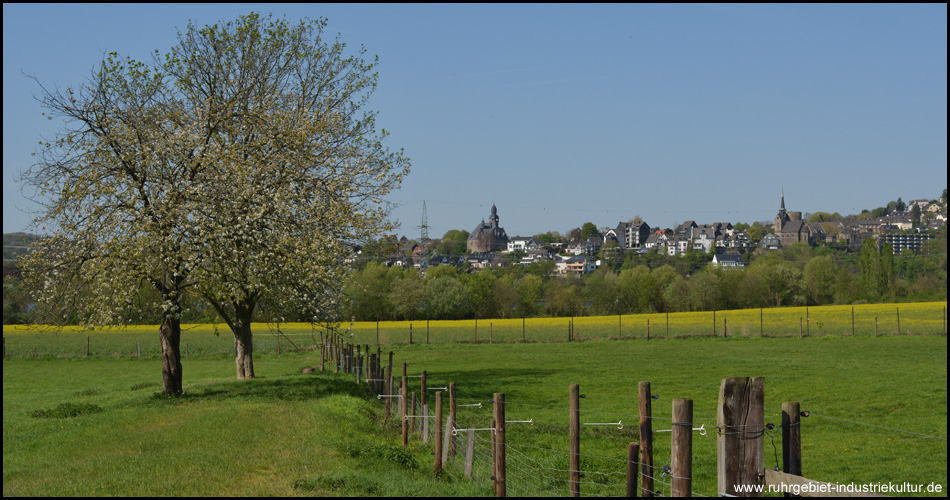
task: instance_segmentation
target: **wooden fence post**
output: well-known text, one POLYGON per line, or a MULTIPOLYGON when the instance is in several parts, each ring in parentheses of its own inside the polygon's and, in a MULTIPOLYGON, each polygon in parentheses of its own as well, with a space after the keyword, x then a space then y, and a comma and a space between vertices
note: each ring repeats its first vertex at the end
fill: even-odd
POLYGON ((523 343, 526 342, 526 333, 525 320, 525 316, 523 313, 522 331, 523 329, 523 343))
POLYGON ((727 318, 724 318, 723 322, 724 328, 724 338, 727 338, 727 318))
POLYGON ((715 328, 716 330, 716 312, 714 309, 713 314, 713 320, 712 325, 713 337, 716 337, 715 328))
POLYGON ((571 384, 569 387, 569 490, 569 496, 574 497, 579 497, 579 475, 580 463, 579 456, 579 384, 571 384))
POLYGON ((506 456, 505 433, 505 393, 495 393, 493 397, 494 405, 493 409, 494 411, 495 429, 494 433, 495 449, 495 479, 494 483, 495 491, 497 497, 506 497, 506 456))
POLYGON ((691 496, 692 470, 692 445, 693 403, 691 399, 676 398, 672 403, 671 457, 671 496, 678 497, 686 497, 691 496))
POLYGON ((878 335, 878 319, 879 318, 875 317, 875 331, 874 336, 877 337, 878 335))
POLYGON ((666 337, 668 340, 670 336, 669 329, 669 312, 667 312, 666 315, 666 337))
POLYGON ((627 480, 627 486, 626 497, 637 497, 637 477, 639 473, 638 467, 639 443, 634 442, 630 442, 628 446, 627 480))
POLYGON ((646 340, 650 340, 650 320, 651 319, 647 318, 647 323, 646 336, 646 340))
POLYGON ((898 335, 902 334, 901 333, 900 320, 899 307, 896 308, 897 327, 898 335))
POLYGON ((739 486, 755 488, 763 485, 764 469, 764 379, 760 377, 731 377, 722 380, 720 388, 717 409, 717 472, 718 492, 720 496, 763 496, 763 492, 738 491, 739 486))
POLYGON ((763 316, 763 310, 764 309, 760 308, 760 338, 764 336, 763 316))
POLYGON ((389 420, 391 413, 391 402, 392 398, 388 396, 393 396, 393 379, 392 368, 391 364, 386 368, 385 383, 385 405, 385 419, 389 420))
POLYGON ((421 404, 424 409, 427 407, 427 373, 424 369, 421 373, 421 393, 420 391, 421 404))
MULTIPOLYGON (((456 409, 456 387, 454 382, 449 384, 449 398, 450 402, 449 407, 449 418, 454 427, 458 427, 456 416, 457 418, 456 409)), ((450 439, 449 452, 453 458, 456 454, 456 436, 453 434, 450 439)), ((452 428, 448 430, 451 432, 452 428)))
POLYGON ((435 458, 435 474, 438 478, 442 468, 442 431, 442 391, 437 391, 435 396, 436 400, 435 413, 436 411, 435 426, 434 446, 435 458))
MULTIPOLYGON (((416 409, 416 394, 414 390, 411 394, 411 414, 413 417, 417 416, 416 409)), ((412 418, 410 423, 412 432, 416 432, 416 418, 412 418)))
POLYGON ((405 449, 408 445, 408 430, 409 432, 408 423, 408 403, 407 398, 408 394, 407 371, 407 364, 403 362, 402 369, 402 376, 400 392, 400 403, 402 422, 402 445, 405 449))
POLYGON ((409 329, 409 344, 412 345, 413 345, 413 330, 412 325, 410 322, 409 329))
POLYGON ((855 325, 854 312, 854 308, 852 305, 851 309, 852 323, 852 336, 856 335, 855 334, 855 325))
MULTIPOLYGON (((798 402, 783 402, 782 407, 782 424, 783 472, 798 476, 802 476, 801 459, 801 449, 800 406, 798 402)), ((785 493, 786 498, 792 496, 790 493, 785 493)))
POLYGON ((639 415, 640 449, 641 456, 640 461, 640 469, 642 478, 641 483, 641 496, 646 497, 650 497, 655 496, 654 491, 653 470, 653 443, 652 420, 652 399, 650 382, 644 381, 640 381, 638 385, 639 401, 639 415))
POLYGON ((140 343, 136 343, 137 359, 140 359, 141 355, 140 350, 140 343))
POLYGON ((467 437, 465 459, 464 469, 463 472, 465 477, 471 479, 472 477, 472 469, 474 457, 474 444, 475 432, 473 428, 468 428, 467 437))
POLYGON ((494 323, 490 322, 490 332, 489 343, 492 344, 493 344, 493 324, 494 323))

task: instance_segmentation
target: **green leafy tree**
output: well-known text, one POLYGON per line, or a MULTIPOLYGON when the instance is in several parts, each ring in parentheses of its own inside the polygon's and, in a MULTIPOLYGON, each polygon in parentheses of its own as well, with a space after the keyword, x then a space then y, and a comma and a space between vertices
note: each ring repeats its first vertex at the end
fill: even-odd
POLYGON ((722 298, 722 293, 720 285, 721 280, 717 274, 706 270, 690 277, 688 282, 689 288, 689 299, 692 310, 706 311, 719 309, 722 298))
POLYGON ((467 240, 470 234, 469 231, 452 229, 445 233, 438 248, 437 253, 444 255, 458 255, 465 254, 467 249, 467 240))
POLYGON ((537 275, 533 274, 526 274, 517 281, 515 287, 518 297, 519 308, 524 316, 530 316, 538 314, 542 297, 543 283, 543 279, 537 275))
POLYGON ((586 222, 581 226, 580 238, 584 240, 588 238, 599 236, 600 232, 595 224, 591 222, 586 222))
POLYGON ((391 281, 390 292, 388 296, 388 302, 392 305, 393 312, 405 319, 409 320, 413 320, 423 304, 424 300, 424 282, 416 268, 408 268, 401 272, 400 275, 391 281))
POLYGON ((880 252, 877 284, 879 296, 884 297, 888 295, 894 282, 894 253, 892 245, 888 242, 884 242, 880 252))
POLYGON ((493 292, 497 278, 490 269, 483 269, 468 278, 468 289, 473 309, 476 315, 481 318, 486 318, 493 317, 495 312, 495 302, 493 292))
POLYGON ((429 317, 439 319, 462 319, 471 309, 471 298, 467 287, 457 279, 449 276, 440 276, 426 281, 424 293, 426 309, 429 317))
POLYGON ((519 294, 517 290, 517 279, 513 274, 508 274, 494 282, 491 292, 491 299, 493 303, 493 309, 498 318, 511 318, 517 313, 520 305, 519 294))
POLYGON ((839 274, 838 269, 829 255, 814 257, 805 266, 803 274, 804 285, 808 299, 808 303, 814 305, 824 305, 834 302, 836 290, 836 284, 839 274))
POLYGON ((877 240, 873 238, 866 238, 862 243, 859 260, 861 282, 864 296, 869 300, 876 300, 879 296, 879 289, 878 280, 880 273, 880 261, 877 240))

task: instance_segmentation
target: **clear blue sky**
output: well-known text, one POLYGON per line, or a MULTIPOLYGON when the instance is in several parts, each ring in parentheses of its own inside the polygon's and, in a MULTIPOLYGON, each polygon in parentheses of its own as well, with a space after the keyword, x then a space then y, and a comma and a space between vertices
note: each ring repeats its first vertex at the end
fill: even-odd
POLYGON ((511 5, 295 4, 3 5, 3 232, 28 230, 30 203, 21 196, 16 173, 31 163, 36 143, 56 130, 34 98, 36 83, 20 74, 34 75, 46 86, 79 84, 108 50, 145 61, 153 50, 167 51, 190 20, 202 25, 231 20, 252 10, 293 19, 327 17, 331 33, 379 58, 379 86, 369 105, 379 111, 378 125, 390 131, 389 148, 403 148, 413 164, 401 190, 389 197, 404 234, 418 237, 425 199, 431 238, 453 229, 472 230, 496 203, 501 223, 510 236, 569 230, 590 221, 603 228, 640 216, 652 226, 670 227, 685 220, 747 222, 774 218, 783 188, 789 211, 857 213, 897 199, 938 198, 947 184, 947 5, 511 5))

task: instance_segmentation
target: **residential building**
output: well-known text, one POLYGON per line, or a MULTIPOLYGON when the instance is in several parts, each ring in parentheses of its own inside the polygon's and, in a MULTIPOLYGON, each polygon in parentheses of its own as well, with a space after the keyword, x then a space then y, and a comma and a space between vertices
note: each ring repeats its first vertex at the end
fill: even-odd
POLYGON ((712 260, 712 265, 725 269, 730 268, 744 268, 744 262, 741 255, 737 254, 716 254, 712 260))

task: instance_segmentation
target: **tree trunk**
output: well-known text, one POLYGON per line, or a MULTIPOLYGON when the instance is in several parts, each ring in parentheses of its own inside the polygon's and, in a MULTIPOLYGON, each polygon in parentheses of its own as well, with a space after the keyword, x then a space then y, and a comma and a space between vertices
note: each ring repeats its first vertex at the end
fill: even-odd
POLYGON ((235 359, 237 375, 237 379, 241 380, 254 378, 253 362, 252 358, 253 348, 251 326, 251 317, 253 309, 249 308, 245 315, 242 310, 237 313, 238 317, 234 329, 236 357, 235 359))
POLYGON ((180 320, 169 315, 163 317, 163 322, 159 330, 162 349, 162 363, 163 395, 179 395, 183 392, 182 385, 183 376, 182 371, 180 347, 181 331, 180 320))

